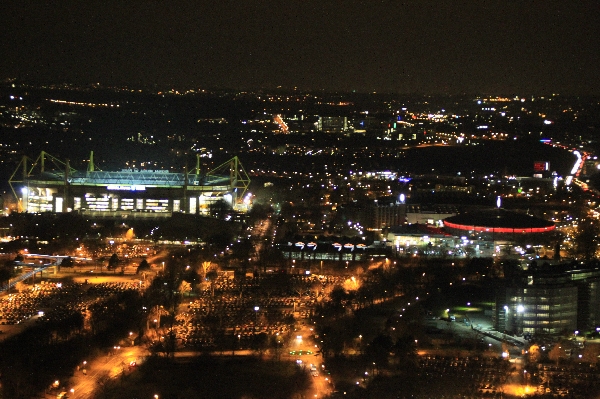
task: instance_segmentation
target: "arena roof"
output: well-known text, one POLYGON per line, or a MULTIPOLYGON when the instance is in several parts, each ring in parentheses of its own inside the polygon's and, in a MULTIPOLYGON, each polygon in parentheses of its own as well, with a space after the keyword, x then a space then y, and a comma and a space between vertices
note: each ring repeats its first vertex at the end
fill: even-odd
POLYGON ((443 221, 445 228, 475 232, 498 233, 517 233, 524 234, 549 232, 555 229, 554 223, 543 219, 538 218, 525 214, 507 211, 502 209, 495 209, 495 210, 472 213, 466 213, 447 218, 443 221))

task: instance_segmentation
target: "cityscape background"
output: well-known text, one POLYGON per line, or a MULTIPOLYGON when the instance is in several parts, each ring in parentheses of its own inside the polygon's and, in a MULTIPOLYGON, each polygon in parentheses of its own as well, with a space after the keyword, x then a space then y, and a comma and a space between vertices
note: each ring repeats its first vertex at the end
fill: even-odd
POLYGON ((237 1, 49 2, 25 0, 0 6, 0 398, 241 398, 598 398, 600 394, 600 96, 599 8, 595 2, 525 1, 237 1))

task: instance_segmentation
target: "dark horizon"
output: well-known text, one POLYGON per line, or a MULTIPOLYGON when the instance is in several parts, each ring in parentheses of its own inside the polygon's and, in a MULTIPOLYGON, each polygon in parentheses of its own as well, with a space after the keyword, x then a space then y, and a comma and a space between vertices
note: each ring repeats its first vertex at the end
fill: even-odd
POLYGON ((518 92, 514 91, 500 92, 483 92, 479 91, 448 93, 416 91, 412 92, 378 91, 369 91, 316 88, 309 88, 278 86, 274 87, 263 86, 249 87, 205 86, 161 84, 157 83, 119 84, 112 84, 100 82, 78 82, 41 79, 20 79, 13 77, 1 77, 0 85, 16 85, 12 91, 31 88, 37 90, 50 89, 48 90, 91 89, 99 92, 103 90, 120 91, 124 89, 146 94, 165 94, 176 91, 180 94, 208 94, 225 93, 232 94, 237 92, 250 94, 273 93, 303 95, 301 94, 350 97, 354 96, 381 97, 396 97, 415 100, 420 98, 441 99, 461 98, 474 100, 480 98, 540 98, 547 97, 593 99, 600 97, 600 93, 531 92, 518 92))
POLYGON ((27 1, 0 5, 0 54, 0 80, 15 78, 21 81, 84 84, 99 83, 105 86, 152 86, 186 88, 274 89, 280 87, 311 91, 450 95, 470 93, 593 95, 600 93, 600 21, 597 4, 591 0, 572 4, 556 1, 532 1, 509 4, 499 1, 482 2, 386 1, 373 2, 355 1, 342 3, 309 1, 280 2, 266 0, 259 2, 228 1, 206 4, 190 1, 164 2, 47 2, 27 1))

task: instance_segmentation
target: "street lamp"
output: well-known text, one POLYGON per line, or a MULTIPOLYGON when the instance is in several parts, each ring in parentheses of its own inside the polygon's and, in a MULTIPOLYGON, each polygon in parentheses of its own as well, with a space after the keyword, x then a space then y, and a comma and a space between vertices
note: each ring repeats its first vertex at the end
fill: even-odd
POLYGON ((255 306, 254 308, 255 314, 255 325, 254 330, 255 332, 258 326, 258 319, 257 321, 258 316, 259 306, 255 306))

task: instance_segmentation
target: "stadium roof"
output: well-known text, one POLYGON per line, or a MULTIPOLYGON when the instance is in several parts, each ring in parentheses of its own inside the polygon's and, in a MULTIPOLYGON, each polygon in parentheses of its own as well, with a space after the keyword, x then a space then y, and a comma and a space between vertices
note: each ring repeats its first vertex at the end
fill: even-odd
POLYGON ((239 189, 242 196, 248 187, 250 180, 238 158, 234 157, 211 170, 200 174, 199 160, 192 173, 175 173, 165 170, 141 170, 127 169, 119 171, 105 171, 97 170, 93 164, 93 152, 90 158, 90 165, 86 171, 78 171, 69 166, 68 161, 64 162, 43 151, 36 160, 24 157, 9 180, 10 184, 27 182, 31 184, 54 186, 68 184, 72 186, 104 186, 108 189, 118 189, 124 186, 134 189, 138 187, 176 188, 185 186, 190 190, 198 190, 205 191, 212 188, 219 190, 226 190, 239 189))

